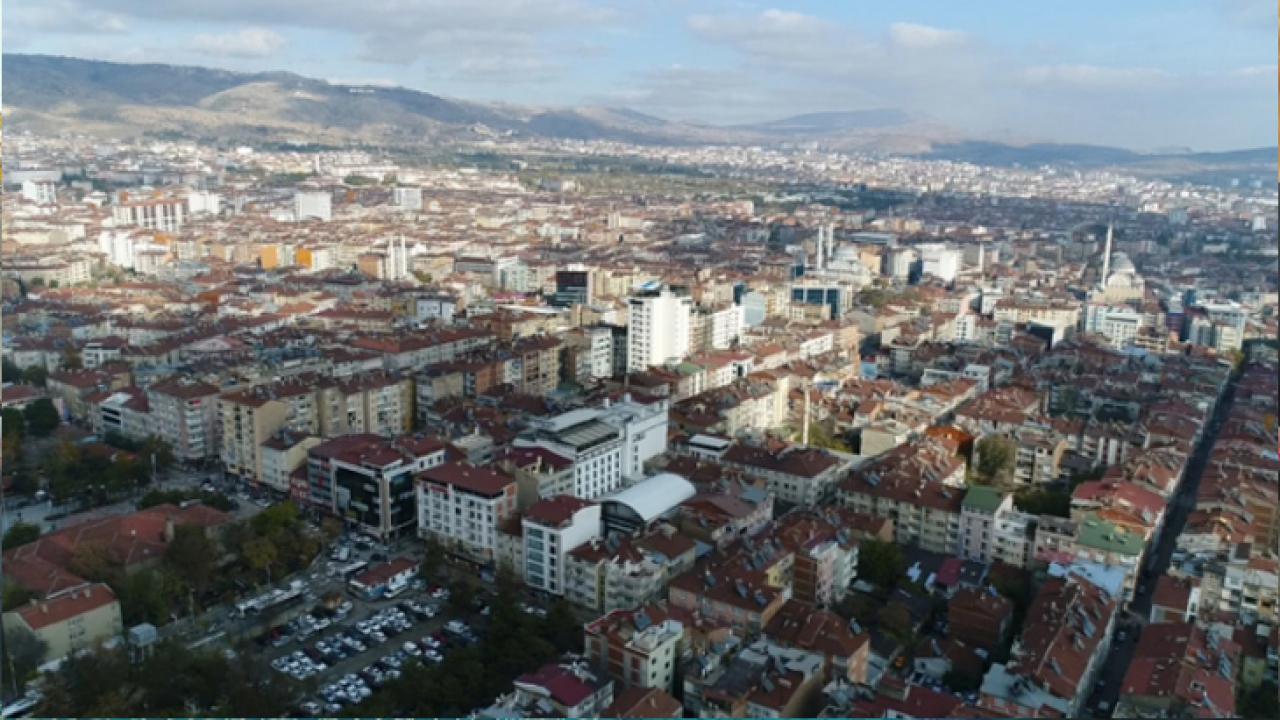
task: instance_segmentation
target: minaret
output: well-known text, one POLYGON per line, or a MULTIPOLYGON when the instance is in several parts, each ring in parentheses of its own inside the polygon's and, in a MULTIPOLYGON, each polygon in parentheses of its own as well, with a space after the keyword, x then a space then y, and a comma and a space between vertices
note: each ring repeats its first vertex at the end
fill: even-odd
POLYGON ((1112 253, 1113 231, 1113 223, 1108 224, 1105 242, 1102 272, 1099 285, 1104 289, 1106 288, 1108 279, 1112 253))
POLYGON ((823 270, 824 266, 824 250, 825 230, 824 226, 820 225, 817 234, 815 256, 815 269, 819 271, 823 270))

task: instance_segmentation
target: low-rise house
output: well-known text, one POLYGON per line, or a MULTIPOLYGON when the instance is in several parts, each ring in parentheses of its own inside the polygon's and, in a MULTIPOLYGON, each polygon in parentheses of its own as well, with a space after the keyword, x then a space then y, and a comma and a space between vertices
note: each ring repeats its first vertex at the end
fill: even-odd
POLYGON ((85 583, 52 596, 36 600, 18 608, 7 608, 3 615, 3 628, 10 637, 21 629, 29 632, 44 644, 44 654, 38 664, 59 660, 72 654, 90 650, 98 643, 120 637, 124 631, 120 604, 110 587, 102 583, 92 584, 85 583))
POLYGON ((376 600, 387 594, 407 585, 418 573, 419 563, 406 557, 397 557, 387 563, 373 567, 354 577, 347 583, 353 593, 366 600, 376 600))

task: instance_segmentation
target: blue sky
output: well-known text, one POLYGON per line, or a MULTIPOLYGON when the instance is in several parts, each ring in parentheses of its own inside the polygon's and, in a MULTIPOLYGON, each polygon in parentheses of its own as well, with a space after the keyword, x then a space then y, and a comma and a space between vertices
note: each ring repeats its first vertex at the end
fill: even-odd
POLYGON ((165 62, 245 70, 286 70, 322 79, 396 84, 456 98, 534 105, 621 105, 670 119, 729 124, 780 118, 800 113, 893 107, 977 137, 1107 144, 1143 149, 1175 146, 1217 150, 1276 144, 1277 121, 1277 12, 1271 0, 776 0, 764 3, 724 0, 8 0, 5 5, 3 49, 131 62, 165 62))

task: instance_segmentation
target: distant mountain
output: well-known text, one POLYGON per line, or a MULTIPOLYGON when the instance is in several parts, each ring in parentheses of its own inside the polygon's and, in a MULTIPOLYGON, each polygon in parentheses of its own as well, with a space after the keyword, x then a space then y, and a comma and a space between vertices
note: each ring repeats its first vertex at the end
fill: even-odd
POLYGON ((304 139, 312 143, 338 145, 356 142, 409 146, 429 142, 514 137, 617 141, 638 144, 760 144, 813 140, 833 149, 903 154, 992 165, 1062 165, 1133 168, 1190 178, 1204 172, 1230 172, 1242 167, 1276 167, 1275 147, 1226 153, 1190 153, 1179 147, 1163 154, 1144 154, 1122 149, 1086 145, 1004 144, 963 137, 951 128, 917 119, 908 111, 893 108, 804 114, 768 122, 728 127, 670 121, 623 107, 545 108, 455 100, 401 87, 339 85, 286 72, 245 73, 158 64, 124 64, 51 56, 8 54, 3 56, 5 74, 4 111, 8 128, 36 127, 45 132, 70 130, 113 137, 168 134, 196 139, 265 142, 304 139))
POLYGON ((1198 167, 1202 169, 1233 167, 1266 169, 1276 167, 1278 148, 1273 147, 1214 153, 1197 153, 1181 148, 1175 152, 1143 153, 1112 147, 1076 144, 1033 143, 1021 146, 979 141, 964 142, 934 145, 929 151, 919 154, 922 158, 947 160, 994 166, 1016 166, 1033 167, 1052 164, 1091 168, 1112 167, 1198 167))
POLYGON ((823 112, 799 115, 778 120, 736 127, 739 129, 774 134, 788 134, 819 135, 828 133, 879 128, 899 127, 912 123, 914 119, 903 110, 891 108, 843 112, 823 112))

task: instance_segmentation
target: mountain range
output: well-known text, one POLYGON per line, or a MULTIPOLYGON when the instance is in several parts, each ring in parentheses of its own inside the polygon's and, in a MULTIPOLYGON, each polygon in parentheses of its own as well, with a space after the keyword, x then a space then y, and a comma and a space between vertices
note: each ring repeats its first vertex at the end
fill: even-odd
POLYGON ((817 142, 836 149, 906 154, 995 165, 1063 164, 1084 167, 1148 167, 1176 173, 1249 168, 1275 169, 1276 147, 1228 153, 1190 153, 1178 150, 1153 155, 1102 146, 1037 143, 1017 145, 975 139, 904 110, 892 108, 806 114, 768 122, 725 127, 665 120, 626 108, 594 107, 531 107, 450 99, 401 87, 343 85, 284 72, 240 73, 206 68, 152 64, 126 64, 41 55, 5 54, 4 116, 8 129, 39 128, 45 132, 68 130, 105 136, 167 135, 247 142, 303 139, 318 144, 344 145, 353 141, 392 146, 500 137, 608 140, 637 144, 774 144, 784 142, 817 142))

